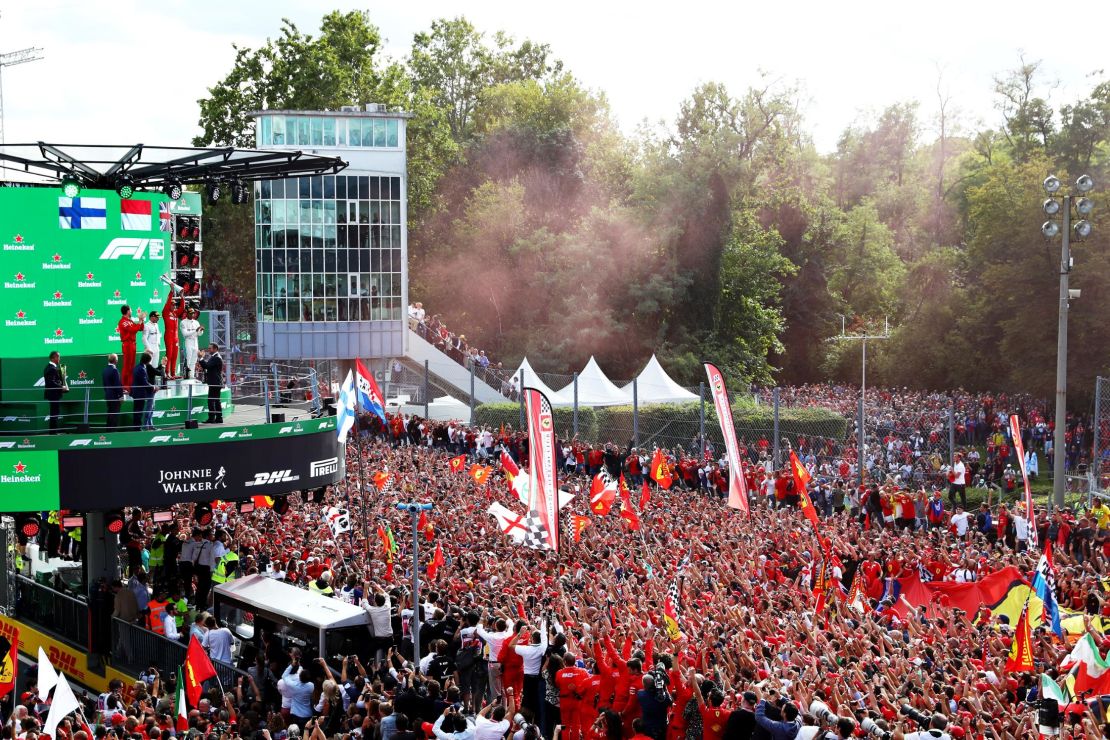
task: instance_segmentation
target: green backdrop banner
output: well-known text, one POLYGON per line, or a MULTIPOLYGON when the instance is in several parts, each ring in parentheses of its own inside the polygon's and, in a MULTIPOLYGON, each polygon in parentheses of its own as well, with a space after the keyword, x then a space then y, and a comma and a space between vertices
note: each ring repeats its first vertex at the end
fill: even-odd
POLYGON ((59 488, 58 455, 56 451, 0 450, 0 511, 50 510, 59 508, 59 488))
POLYGON ((146 311, 163 308, 168 288, 159 278, 171 269, 171 212, 167 197, 156 193, 139 193, 124 201, 112 190, 83 190, 77 198, 64 198, 59 187, 0 187, 0 318, 3 324, 4 358, 43 358, 55 348, 64 355, 103 354, 121 348, 116 328, 122 304, 146 311))

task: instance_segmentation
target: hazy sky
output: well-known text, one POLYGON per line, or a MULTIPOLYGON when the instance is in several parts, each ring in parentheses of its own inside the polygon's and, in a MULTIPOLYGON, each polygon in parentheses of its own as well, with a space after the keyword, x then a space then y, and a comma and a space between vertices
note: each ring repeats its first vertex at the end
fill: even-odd
POLYGON ((276 34, 282 17, 289 17, 305 32, 316 32, 320 17, 331 8, 367 9, 387 40, 387 54, 403 58, 415 32, 426 29, 433 18, 464 14, 479 28, 548 43, 585 85, 605 92, 622 127, 629 132, 643 119, 673 121, 680 102, 701 82, 722 80, 735 95, 758 80, 758 69, 802 86, 806 124, 821 151, 831 150, 846 124, 906 98, 922 101, 921 121, 930 126, 936 111, 937 67, 944 68, 944 83, 965 126, 997 123, 991 91, 992 76, 1016 65, 1020 50, 1030 59, 1043 59, 1055 105, 1082 97, 1094 85, 1092 74, 1110 63, 1097 38, 1110 21, 1110 3, 991 2, 972 0, 906 3, 849 1, 673 3, 563 0, 557 3, 424 0, 383 4, 274 0, 105 1, 14 0, 0 4, 0 53, 37 45, 45 49, 45 60, 3 69, 6 142, 134 143, 186 145, 197 130, 197 99, 225 74, 233 59, 232 42, 251 47, 276 34))

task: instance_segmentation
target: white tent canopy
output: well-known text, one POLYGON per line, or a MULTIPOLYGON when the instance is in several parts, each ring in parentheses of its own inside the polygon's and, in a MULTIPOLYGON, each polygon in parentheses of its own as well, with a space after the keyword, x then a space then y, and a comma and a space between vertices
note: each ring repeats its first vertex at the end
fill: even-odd
MULTIPOLYGON (((631 396, 623 391, 610 381, 601 370, 594 357, 591 357, 585 368, 579 373, 577 380, 577 398, 579 406, 599 407, 631 404, 631 396)), ((574 382, 572 382, 558 392, 559 401, 551 400, 554 404, 563 406, 572 405, 574 401, 574 382)))
POLYGON ((565 405, 559 393, 551 389, 547 384, 542 381, 532 368, 526 357, 525 357, 520 365, 512 376, 515 380, 519 391, 522 373, 523 375, 523 387, 533 388, 542 392, 548 399, 551 404, 556 405, 565 405))
MULTIPOLYGON (((687 390, 671 379, 653 354, 648 362, 636 379, 636 399, 639 404, 666 403, 681 403, 699 400, 699 396, 687 390)), ((622 389, 630 399, 633 393, 633 385, 630 383, 622 389)))
MULTIPOLYGON (((470 421, 470 406, 450 396, 441 396, 432 400, 428 407, 428 418, 435 421, 470 421)), ((407 404, 402 407, 402 411, 407 415, 412 414, 424 416, 424 406, 420 404, 407 404)))

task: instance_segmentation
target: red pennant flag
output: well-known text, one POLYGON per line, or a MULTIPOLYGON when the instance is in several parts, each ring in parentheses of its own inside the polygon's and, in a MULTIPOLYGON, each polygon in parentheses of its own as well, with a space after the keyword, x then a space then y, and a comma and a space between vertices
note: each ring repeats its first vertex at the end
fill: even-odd
POLYGON ((391 558, 387 564, 386 572, 384 576, 384 580, 392 583, 393 579, 394 564, 391 558))
POLYGON ((418 520, 418 530, 423 531, 425 535, 426 540, 430 541, 434 539, 435 530, 426 514, 426 512, 422 510, 418 520))
POLYGON ((379 491, 383 490, 390 478, 390 474, 383 471, 377 471, 372 478, 374 484, 379 491))
POLYGON ((606 473, 599 473, 593 480, 591 487, 590 509, 595 515, 606 516, 609 512, 616 498, 616 486, 606 473))
POLYGON ((475 464, 469 469, 469 474, 476 484, 481 485, 486 482, 491 471, 490 467, 475 464))
POLYGON ((427 527, 428 521, 427 516, 425 510, 421 510, 418 520, 417 528, 422 531, 427 527))
POLYGON ((631 531, 638 531, 641 526, 639 517, 631 503, 630 492, 622 475, 620 480, 621 498, 621 505, 620 516, 631 531))
POLYGON ((256 509, 272 508, 274 499, 268 496, 257 495, 252 497, 252 499, 256 509))
POLYGON ((1028 609, 1026 604, 1021 613, 1009 655, 1005 665, 1005 670, 1009 673, 1032 672, 1034 667, 1031 637, 1031 630, 1028 617, 1028 609))
POLYGON ((448 461, 451 472, 455 473, 463 471, 465 469, 466 455, 460 455, 448 461))
POLYGON ((517 603, 517 613, 520 620, 525 621, 527 620, 526 613, 524 607, 523 602, 519 601, 517 603))
POLYGON ((650 488, 646 479, 642 483, 641 493, 639 503, 639 508, 641 512, 645 510, 650 501, 650 488))
POLYGON ((807 485, 811 477, 808 471, 797 457, 793 450, 790 450, 790 459, 795 487, 799 496, 799 506, 806 517, 812 524, 824 551, 824 543, 820 536, 820 527, 818 515, 807 490, 807 485))
POLYGON ((662 451, 657 448, 654 452, 650 467, 650 477, 660 486, 665 489, 669 489, 673 481, 672 480, 670 468, 662 451))
POLYGON ((576 543, 580 541, 582 531, 589 525, 589 517, 575 514, 572 520, 573 525, 574 541, 576 543))
POLYGON ((437 545, 431 562, 428 567, 428 579, 435 580, 439 568, 446 564, 442 551, 441 545, 437 543, 437 545))
POLYGON ((193 634, 188 648, 184 668, 184 679, 186 696, 190 705, 196 707, 203 692, 203 682, 216 675, 214 667, 197 638, 193 634))
POLYGON ((827 589, 821 589, 818 593, 814 612, 815 618, 824 612, 826 605, 826 601, 827 589))

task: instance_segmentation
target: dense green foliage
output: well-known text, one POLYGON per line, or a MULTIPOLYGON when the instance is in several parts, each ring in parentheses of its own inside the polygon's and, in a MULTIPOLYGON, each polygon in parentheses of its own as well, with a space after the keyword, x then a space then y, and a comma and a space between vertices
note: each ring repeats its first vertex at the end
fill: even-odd
MULTIPOLYGON (((402 106, 416 114, 409 127, 411 295, 509 367, 525 355, 542 371, 570 373, 594 354, 611 377, 630 377, 654 351, 680 383, 698 382, 702 357, 713 357, 732 378, 766 383, 858 378, 859 346, 830 342, 845 315, 851 329, 888 319, 894 336, 874 349, 873 382, 938 388, 1017 389, 1045 395, 1053 388, 1059 249, 1040 238, 1040 181, 1051 171, 1065 177, 1087 172, 1109 187, 1110 82, 1097 83, 1086 98, 1056 107, 1047 101, 1038 64, 1025 61, 996 79, 997 128, 975 131, 961 126, 945 96, 927 120, 918 101, 898 103, 847 128, 833 154, 818 154, 806 132, 802 91, 762 78, 742 92, 711 82, 694 88, 666 127, 643 126, 631 137, 615 127, 603 93, 584 88, 547 46, 484 33, 462 18, 439 20, 415 37, 404 63, 382 59, 379 33, 366 13, 332 13, 324 18, 319 36, 308 36, 286 21, 279 38, 258 49, 239 49, 234 68, 201 102, 201 144, 252 144, 245 112, 262 108, 329 108, 373 101, 402 106)), ((1076 246, 1073 285, 1084 292, 1071 314, 1072 387, 1082 392, 1097 373, 1110 373, 1110 233, 1100 225, 1108 208, 1096 208, 1094 238, 1076 246)), ((231 271, 236 291, 251 296, 250 271, 231 271)), ((224 248, 250 251, 251 239, 227 233, 224 248)), ((244 227, 223 215, 228 230, 244 227)))

